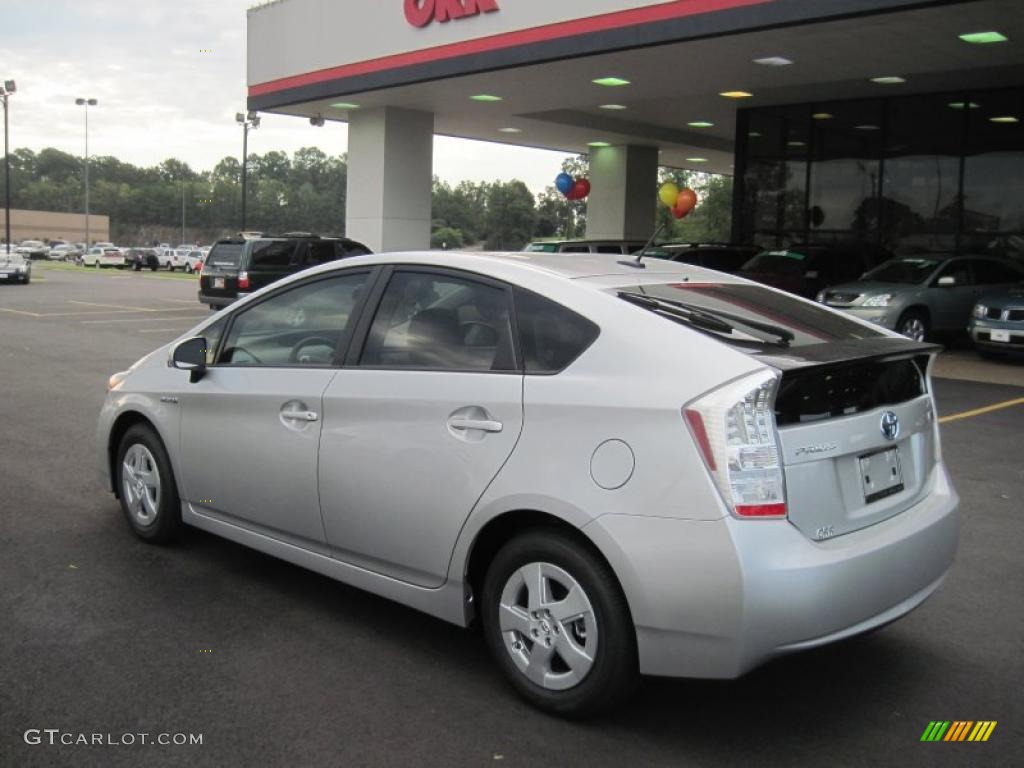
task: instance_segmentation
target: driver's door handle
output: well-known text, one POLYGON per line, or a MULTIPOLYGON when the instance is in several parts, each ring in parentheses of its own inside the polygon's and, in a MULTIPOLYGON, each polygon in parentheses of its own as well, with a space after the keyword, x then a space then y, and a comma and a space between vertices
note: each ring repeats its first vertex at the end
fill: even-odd
POLYGON ((450 428, 460 430, 477 430, 492 433, 499 433, 503 430, 503 426, 502 422, 491 420, 454 417, 448 420, 448 424, 450 428))
POLYGON ((307 422, 314 422, 318 421, 319 417, 318 413, 311 411, 281 411, 281 418, 292 421, 307 422))

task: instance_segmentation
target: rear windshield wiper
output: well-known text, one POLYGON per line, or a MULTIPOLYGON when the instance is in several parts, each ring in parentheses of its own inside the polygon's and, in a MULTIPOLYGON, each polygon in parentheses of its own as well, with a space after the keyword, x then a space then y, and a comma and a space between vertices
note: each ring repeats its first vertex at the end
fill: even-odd
POLYGON ((681 319, 712 331, 731 334, 736 329, 732 323, 742 325, 777 338, 779 346, 787 347, 795 339, 795 335, 787 329, 771 324, 753 320, 717 310, 711 310, 682 302, 628 292, 619 292, 619 297, 637 305, 681 319))

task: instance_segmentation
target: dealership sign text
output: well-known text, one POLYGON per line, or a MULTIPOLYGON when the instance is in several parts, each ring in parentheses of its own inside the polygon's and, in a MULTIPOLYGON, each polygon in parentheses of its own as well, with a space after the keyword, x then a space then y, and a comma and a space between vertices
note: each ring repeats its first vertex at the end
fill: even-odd
POLYGON ((435 21, 442 23, 478 15, 482 13, 492 13, 500 10, 497 4, 497 0, 404 0, 405 17, 410 24, 419 28, 425 27, 435 21))

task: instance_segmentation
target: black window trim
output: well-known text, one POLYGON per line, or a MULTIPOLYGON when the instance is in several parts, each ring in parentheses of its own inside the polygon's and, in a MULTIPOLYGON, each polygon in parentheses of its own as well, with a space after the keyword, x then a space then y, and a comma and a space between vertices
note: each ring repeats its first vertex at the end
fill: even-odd
MULTIPOLYGON (((321 365, 233 365, 216 362, 206 367, 210 369, 215 368, 256 370, 327 369, 340 369, 351 345, 361 322, 370 296, 374 291, 383 267, 370 265, 330 271, 279 287, 258 299, 233 308, 224 319, 226 323, 214 351, 213 360, 218 361, 237 317, 248 310, 291 290, 334 278, 362 274, 368 275, 367 282, 362 295, 353 309, 353 315, 356 321, 353 331, 342 336, 334 352, 330 363, 321 365)), ((214 319, 206 327, 214 325, 218 320, 214 319)))
POLYGON ((524 361, 520 345, 520 339, 514 297, 515 286, 477 272, 431 265, 393 263, 383 267, 367 303, 368 308, 361 317, 345 356, 344 368, 374 371, 386 371, 416 373, 463 373, 493 375, 524 375, 524 361), (382 365, 363 365, 360 361, 364 353, 370 330, 392 277, 400 273, 415 273, 446 277, 502 290, 508 303, 513 352, 513 367, 507 370, 494 370, 431 368, 403 366, 399 367, 382 365))

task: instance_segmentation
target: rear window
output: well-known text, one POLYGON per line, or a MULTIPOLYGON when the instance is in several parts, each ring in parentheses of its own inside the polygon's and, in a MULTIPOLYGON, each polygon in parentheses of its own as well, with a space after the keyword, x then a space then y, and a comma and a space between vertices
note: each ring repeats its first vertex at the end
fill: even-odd
POLYGON ((669 284, 651 284, 617 288, 617 292, 636 303, 648 299, 665 302, 660 308, 655 301, 641 307, 726 342, 746 348, 767 345, 797 347, 881 337, 882 333, 828 309, 761 286, 743 284, 673 283, 669 284), (677 315, 681 313, 693 316, 694 312, 707 314, 691 321, 677 315))
POLYGON ((243 245, 240 243, 217 243, 210 251, 208 260, 210 265, 215 266, 239 266, 243 245))

